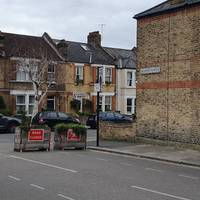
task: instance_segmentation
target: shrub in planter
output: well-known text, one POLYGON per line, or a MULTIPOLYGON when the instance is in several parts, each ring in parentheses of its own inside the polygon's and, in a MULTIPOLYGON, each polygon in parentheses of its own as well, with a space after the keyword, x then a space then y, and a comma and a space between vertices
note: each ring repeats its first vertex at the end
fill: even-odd
POLYGON ((85 127, 85 126, 78 124, 59 124, 55 126, 55 129, 58 134, 66 133, 68 129, 72 129, 76 135, 81 135, 86 134, 87 130, 85 127))
POLYGON ((65 133, 68 129, 66 124, 62 123, 61 124, 57 124, 55 127, 56 132, 59 134, 65 133))
POLYGON ((21 116, 22 122, 20 126, 19 127, 21 130, 22 137, 23 135, 24 137, 29 133, 27 132, 31 129, 44 129, 46 130, 50 128, 46 125, 31 125, 31 117, 26 116, 25 113, 22 113, 21 116))
POLYGON ((87 130, 85 126, 84 125, 76 124, 69 124, 67 125, 68 129, 72 129, 77 135, 82 135, 86 134, 87 130))

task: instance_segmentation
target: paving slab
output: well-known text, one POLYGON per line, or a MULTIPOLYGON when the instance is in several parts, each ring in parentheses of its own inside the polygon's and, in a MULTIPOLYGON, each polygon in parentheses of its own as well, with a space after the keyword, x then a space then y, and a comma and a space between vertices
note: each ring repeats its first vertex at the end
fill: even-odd
POLYGON ((166 146, 150 144, 141 144, 124 142, 106 141, 100 141, 100 145, 99 147, 95 147, 95 143, 90 143, 88 147, 90 149, 115 153, 130 155, 135 156, 152 159, 170 162, 188 165, 193 166, 200 167, 200 151, 191 149, 183 148, 185 149, 179 149, 174 146, 166 146))

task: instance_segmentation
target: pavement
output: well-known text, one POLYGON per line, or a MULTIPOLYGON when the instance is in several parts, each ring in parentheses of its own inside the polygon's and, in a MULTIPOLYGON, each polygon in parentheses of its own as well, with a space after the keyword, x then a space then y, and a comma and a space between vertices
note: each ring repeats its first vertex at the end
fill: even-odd
POLYGON ((138 157, 156 160, 163 161, 180 164, 191 166, 200 167, 200 150, 196 150, 185 148, 178 148, 175 146, 165 146, 152 144, 138 143, 140 144, 135 143, 108 141, 100 141, 100 144, 97 148, 95 142, 91 143, 93 142, 88 143, 88 149, 113 153, 121 154, 138 157))

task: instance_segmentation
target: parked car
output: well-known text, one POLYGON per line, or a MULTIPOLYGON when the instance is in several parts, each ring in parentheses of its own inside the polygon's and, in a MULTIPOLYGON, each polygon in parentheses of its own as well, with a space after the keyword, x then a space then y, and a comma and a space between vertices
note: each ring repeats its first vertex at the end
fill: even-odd
POLYGON ((10 133, 14 133, 15 129, 15 128, 21 124, 21 120, 14 117, 11 117, 5 116, 1 114, 0 115, 0 131, 3 132, 10 133))
MULTIPOLYGON (((99 119, 103 121, 108 121, 117 122, 115 123, 119 122, 132 123, 132 118, 128 116, 120 114, 121 113, 115 112, 100 112, 99 115, 99 119)), ((97 126, 97 118, 96 114, 92 114, 94 115, 89 115, 87 120, 86 125, 90 127, 91 128, 96 128, 97 126)))
POLYGON ((32 124, 35 125, 47 124, 51 129, 54 129, 55 125, 62 123, 73 123, 80 124, 80 122, 78 118, 73 117, 69 114, 64 113, 64 112, 49 111, 45 111, 43 112, 39 112, 33 117, 32 124))
POLYGON ((96 120, 96 116, 94 113, 93 115, 89 115, 87 121, 86 122, 86 126, 88 126, 92 129, 96 129, 97 125, 96 120))

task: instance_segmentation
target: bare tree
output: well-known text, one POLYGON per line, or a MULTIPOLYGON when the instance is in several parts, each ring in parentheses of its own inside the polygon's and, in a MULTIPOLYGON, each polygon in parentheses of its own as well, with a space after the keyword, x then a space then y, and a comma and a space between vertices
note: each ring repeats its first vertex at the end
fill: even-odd
MULTIPOLYGON (((58 92, 62 86, 63 93, 65 89, 65 76, 66 70, 63 66, 65 59, 61 56, 53 42, 48 34, 44 33, 42 37, 36 37, 11 34, 7 36, 10 44, 9 48, 9 54, 10 58, 13 62, 14 67, 12 72, 10 75, 14 73, 16 75, 20 70, 26 75, 26 79, 32 83, 32 88, 30 89, 34 91, 34 98, 35 100, 32 114, 32 118, 38 111, 48 91, 53 84, 56 84, 56 87, 52 87, 58 92), (52 69, 53 66, 53 73, 48 73, 48 69, 52 69), (59 74, 59 83, 55 82, 58 77, 59 74), (59 66, 60 71, 54 70, 59 66)), ((27 84, 27 88, 30 88, 30 85, 27 84)), ((21 80, 16 77, 17 79, 21 80)))
POLYGON ((55 77, 48 77, 48 67, 51 65, 55 64, 48 60, 44 57, 40 58, 42 59, 35 59, 23 58, 19 58, 17 62, 17 70, 21 70, 27 77, 28 75, 28 80, 32 82, 32 84, 34 92, 34 96, 35 100, 34 105, 32 116, 32 118, 38 112, 39 108, 40 105, 47 93, 49 89, 52 84, 55 84, 55 77))

